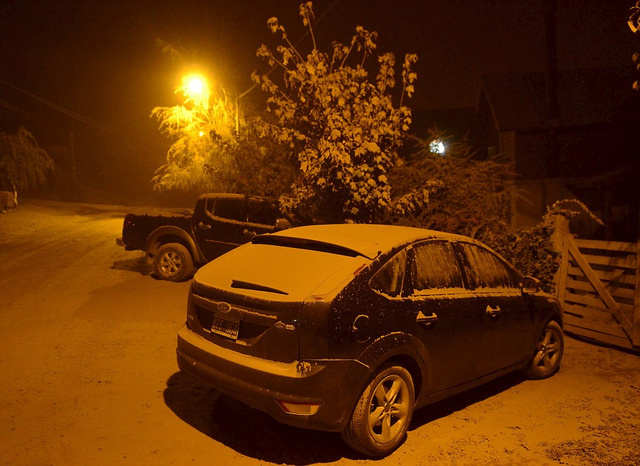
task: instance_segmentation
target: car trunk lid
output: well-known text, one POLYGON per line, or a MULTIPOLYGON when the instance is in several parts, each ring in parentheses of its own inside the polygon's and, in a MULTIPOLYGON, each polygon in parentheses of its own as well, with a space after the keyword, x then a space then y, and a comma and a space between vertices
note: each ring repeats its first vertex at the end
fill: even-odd
POLYGON ((281 362, 291 362, 297 360, 299 350, 300 316, 306 299, 334 294, 351 275, 369 260, 355 254, 345 254, 270 244, 246 244, 224 255, 201 268, 194 278, 190 295, 189 327, 214 343, 245 354, 281 362))

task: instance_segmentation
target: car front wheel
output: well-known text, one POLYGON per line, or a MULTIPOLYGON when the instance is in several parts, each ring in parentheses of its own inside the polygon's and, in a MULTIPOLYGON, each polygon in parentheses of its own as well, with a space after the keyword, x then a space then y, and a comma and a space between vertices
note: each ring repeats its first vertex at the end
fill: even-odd
POLYGON ((391 453, 401 444, 405 437, 413 414, 415 393, 412 377, 406 369, 400 366, 392 365, 382 369, 371 381, 361 395, 348 425, 342 433, 342 437, 350 447, 366 455, 373 457, 382 457, 391 453))
POLYGON ((155 274, 162 279, 176 282, 185 280, 190 275, 193 270, 193 260, 187 248, 181 244, 177 243, 168 243, 159 248, 153 262, 155 274))
POLYGON ((543 379, 551 376, 556 373, 559 369, 564 349, 564 341, 562 329, 556 321, 550 321, 546 326, 537 342, 532 360, 526 372, 527 377, 534 379, 543 379))

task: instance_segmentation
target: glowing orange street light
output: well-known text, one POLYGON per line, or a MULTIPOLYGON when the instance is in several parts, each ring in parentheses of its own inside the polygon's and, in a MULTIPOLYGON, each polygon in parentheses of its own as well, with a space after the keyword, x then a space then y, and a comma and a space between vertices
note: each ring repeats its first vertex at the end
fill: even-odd
POLYGON ((206 78, 197 74, 191 74, 182 77, 182 85, 179 89, 194 105, 202 107, 208 107, 210 93, 208 84, 206 78))

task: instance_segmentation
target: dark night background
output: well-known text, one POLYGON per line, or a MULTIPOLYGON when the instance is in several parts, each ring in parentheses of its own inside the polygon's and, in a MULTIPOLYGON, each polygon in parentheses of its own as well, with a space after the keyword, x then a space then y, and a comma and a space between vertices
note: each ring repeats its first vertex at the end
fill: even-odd
MULTIPOLYGON (((307 51, 310 43, 298 13, 299 0, 279 1, 245 0, 178 1, 160 0, 119 1, 109 0, 3 0, 0 4, 0 130, 11 133, 23 124, 57 161, 59 174, 54 190, 65 193, 73 183, 69 174, 75 162, 78 177, 93 187, 93 196, 119 202, 145 200, 150 194, 153 171, 164 162, 169 143, 158 131, 157 122, 149 117, 152 107, 173 105, 179 102, 173 91, 185 70, 201 69, 234 93, 242 94, 251 87, 250 72, 263 66, 254 54, 261 43, 274 43, 265 23, 270 16, 278 17, 294 42, 302 38, 300 48, 307 51), (160 49, 159 41, 172 45, 181 55, 176 60, 160 49)), ((393 51, 399 63, 406 52, 419 54, 417 92, 409 104, 417 112, 475 107, 482 75, 546 71, 546 55, 543 0, 494 0, 472 1, 446 0, 407 1, 355 0, 315 0, 314 7, 316 18, 315 31, 325 50, 332 39, 348 43, 357 24, 379 32, 378 52, 393 51)), ((629 71, 628 92, 634 80, 632 54, 640 49, 640 43, 626 24, 632 0, 557 0, 557 55, 559 71, 603 67, 626 67, 629 71)), ((261 100, 257 88, 242 98, 244 107, 261 100)))

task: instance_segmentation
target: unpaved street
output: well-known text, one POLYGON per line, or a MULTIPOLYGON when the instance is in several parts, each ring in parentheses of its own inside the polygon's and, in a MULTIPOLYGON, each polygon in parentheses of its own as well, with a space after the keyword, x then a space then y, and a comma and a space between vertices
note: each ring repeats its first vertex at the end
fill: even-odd
POLYGON ((0 465, 174 465, 357 464, 402 465, 440 464, 623 465, 640 464, 640 356, 567 338, 564 363, 559 374, 545 381, 527 381, 512 375, 461 396, 416 412, 406 443, 390 457, 375 462, 359 457, 344 446, 339 434, 298 430, 281 424, 179 373, 175 360, 175 335, 183 320, 188 283, 175 284, 152 279, 139 252, 127 252, 114 244, 129 208, 24 200, 17 210, 0 215, 0 465))

